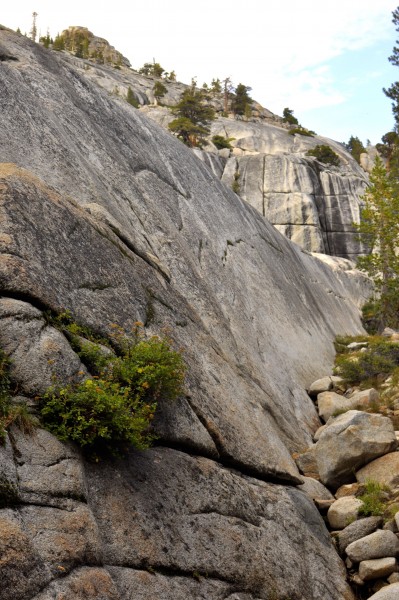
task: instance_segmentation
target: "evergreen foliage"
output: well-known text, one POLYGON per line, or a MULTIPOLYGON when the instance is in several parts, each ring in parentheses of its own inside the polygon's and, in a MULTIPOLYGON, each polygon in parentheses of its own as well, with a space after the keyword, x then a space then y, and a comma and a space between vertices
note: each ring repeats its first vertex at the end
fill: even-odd
POLYGON ((340 160, 337 154, 333 151, 331 147, 327 145, 317 145, 312 149, 307 151, 307 155, 316 157, 319 161, 325 164, 336 166, 340 166, 340 160))
POLYGON ((127 92, 126 101, 130 104, 136 108, 139 108, 140 105, 137 99, 130 86, 129 85, 127 92))
POLYGON ((292 128, 287 132, 291 135, 295 135, 296 134, 312 137, 315 135, 315 131, 309 130, 300 125, 297 126, 292 128))
POLYGON ((166 95, 167 91, 167 89, 163 83, 159 81, 156 81, 154 85, 153 90, 155 98, 158 100, 166 95))
POLYGON ((378 295, 377 308, 380 331, 386 326, 399 327, 399 256, 397 251, 399 247, 399 197, 396 180, 388 174, 380 158, 378 156, 370 177, 370 186, 366 191, 363 199, 365 204, 361 214, 361 221, 357 228, 370 250, 369 254, 358 259, 358 267, 366 271, 375 283, 378 295))
POLYGON ((60 51, 65 50, 65 42, 64 37, 59 34, 57 34, 53 44, 53 49, 57 51, 60 51))
POLYGON ((154 63, 147 62, 149 63, 144 63, 143 67, 140 68, 138 72, 147 76, 158 77, 156 78, 161 78, 164 72, 165 72, 163 68, 158 62, 152 62, 154 63))
POLYGON ((204 91, 196 89, 194 85, 184 91, 178 103, 172 110, 176 117, 169 125, 169 129, 173 132, 187 145, 191 147, 197 146, 201 147, 204 143, 205 137, 210 131, 208 126, 211 121, 215 119, 215 113, 212 107, 207 104, 204 91))
POLYGON ((218 149, 222 149, 226 148, 228 149, 232 149, 231 143, 229 143, 235 139, 236 138, 227 138, 223 136, 219 135, 215 135, 212 137, 212 141, 214 144, 218 149))
POLYGON ((347 149, 356 161, 360 164, 360 155, 366 151, 365 147, 361 141, 358 137, 351 136, 349 139, 348 143, 346 144, 345 145, 347 149))
POLYGON ((293 112, 295 112, 287 107, 283 109, 283 119, 284 121, 293 125, 299 125, 298 119, 295 116, 294 118, 293 112))
POLYGON ((248 93, 251 89, 250 87, 243 84, 239 83, 236 88, 231 103, 231 107, 235 115, 244 115, 247 113, 248 109, 253 101, 248 93))

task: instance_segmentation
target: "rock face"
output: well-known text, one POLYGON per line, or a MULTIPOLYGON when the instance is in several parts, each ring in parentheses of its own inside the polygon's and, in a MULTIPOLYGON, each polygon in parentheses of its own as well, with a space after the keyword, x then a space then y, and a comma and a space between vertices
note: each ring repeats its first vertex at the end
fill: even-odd
POLYGON ((254 124, 218 119, 212 129, 212 133, 234 138, 235 156, 229 158, 221 179, 231 186, 235 173, 239 173, 240 196, 252 205, 272 223, 282 233, 308 251, 355 259, 362 249, 352 223, 358 222, 362 196, 367 182, 366 174, 339 143, 320 137, 291 136, 287 131, 268 124, 254 124), (341 167, 329 167, 306 155, 306 151, 319 144, 328 144, 341 158, 341 167))
MULTIPOLYGON (((210 139, 215 135, 231 138, 232 151, 224 149, 220 151, 210 142, 203 151, 195 150, 196 154, 210 169, 230 187, 236 175, 240 186, 239 195, 258 210, 264 216, 283 234, 307 251, 355 259, 363 250, 352 224, 358 222, 362 196, 368 181, 366 172, 370 168, 362 161, 362 169, 341 144, 320 136, 312 137, 288 134, 289 126, 271 112, 254 102, 252 122, 219 117, 212 125, 210 139), (339 155, 341 163, 339 167, 328 166, 305 154, 319 144, 328 144, 339 155)), ((86 27, 70 27, 62 33, 68 48, 75 54, 78 44, 83 45, 89 59, 85 61, 63 54, 63 60, 78 71, 85 69, 84 79, 96 83, 124 103, 129 87, 146 114, 165 128, 174 117, 167 108, 157 106, 153 91, 156 79, 126 69, 130 62, 104 40, 93 35, 86 27), (104 61, 123 68, 119 71, 103 65, 104 61)), ((176 105, 187 85, 165 79, 163 83, 167 91, 163 101, 168 105, 176 105)), ((223 110, 223 100, 212 97, 211 102, 220 115, 223 110)))
MULTIPOLYGON (((359 222, 362 199, 368 180, 366 173, 339 143, 320 136, 310 137, 290 134, 280 123, 266 122, 243 122, 220 117, 212 124, 211 135, 220 135, 231 139, 232 152, 223 150, 216 153, 214 148, 207 146, 204 151, 196 151, 197 156, 231 188, 235 180, 239 186, 238 194, 256 209, 283 234, 305 250, 354 260, 365 251, 352 224, 359 222), (340 167, 333 167, 322 163, 305 154, 317 145, 329 145, 340 158, 340 167)), ((165 110, 148 111, 149 116, 166 127, 173 117, 165 110)))
POLYGON ((104 39, 96 36, 85 27, 74 26, 62 31, 61 35, 64 40, 65 47, 72 52, 83 57, 94 59, 100 64, 109 63, 113 65, 130 67, 130 61, 119 52, 104 39))
POLYGON ((364 298, 363 278, 341 271, 338 277, 330 267, 291 244, 254 209, 222 184, 194 154, 125 102, 100 87, 69 57, 45 49, 5 29, 0 30, 0 52, 15 59, 1 62, 0 129, 0 265, 1 307, 0 345, 10 353, 14 383, 19 395, 32 399, 54 375, 62 380, 85 374, 67 339, 46 322, 44 312, 69 310, 77 321, 108 337, 113 322, 129 331, 135 321, 143 322, 149 335, 167 326, 178 347, 183 347, 188 370, 186 395, 170 406, 160 404, 156 420, 160 446, 145 453, 134 452, 124 461, 93 465, 84 463, 75 448, 60 443, 43 431, 28 440, 16 430, 1 456, 5 466, 0 473, 16 487, 16 498, 1 511, 0 537, 6 559, 0 562, 1 600, 46 600, 58 594, 75 599, 119 600, 161 598, 255 599, 334 600, 351 597, 340 563, 316 508, 306 495, 294 487, 303 482, 291 454, 308 449, 319 420, 305 388, 331 368, 334 334, 361 333, 358 305, 364 298))

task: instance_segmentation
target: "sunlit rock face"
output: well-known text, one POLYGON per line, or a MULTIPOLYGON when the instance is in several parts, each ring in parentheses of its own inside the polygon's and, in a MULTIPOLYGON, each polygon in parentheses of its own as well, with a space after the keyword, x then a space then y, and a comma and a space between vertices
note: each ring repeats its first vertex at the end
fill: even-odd
MULTIPOLYGON (((32 403, 46 381, 72 379, 85 372, 66 337, 49 325, 44 312, 69 310, 75 320, 108 337, 115 322, 128 332, 136 321, 144 323, 146 334, 160 333, 164 327, 184 354, 188 369, 185 395, 174 403, 160 402, 156 417, 157 447, 147 452, 132 451, 127 458, 88 465, 73 445, 61 443, 43 430, 32 438, 14 430, 8 446, 0 448, 0 480, 8 481, 17 499, 0 509, 1 600, 47 600, 59 595, 74 599, 144 600, 155 598, 257 599, 336 600, 351 598, 341 564, 314 504, 296 486, 303 482, 291 454, 307 448, 319 423, 315 408, 305 391, 310 382, 330 371, 334 353, 333 336, 362 332, 358 308, 369 292, 364 276, 333 260, 333 268, 302 250, 279 233, 255 208, 235 194, 193 152, 128 103, 87 76, 84 61, 47 50, 4 28, 0 33, 0 55, 13 58, 1 61, 0 128, 0 286, 0 346, 10 354, 16 394, 32 403)), ((304 182, 306 160, 296 157, 304 182)))
POLYGON ((364 249, 352 224, 360 221, 361 198, 367 185, 366 174, 340 144, 320 136, 310 137, 297 134, 293 136, 283 129, 272 124, 233 122, 226 119, 220 119, 213 125, 212 132, 234 139, 232 155, 227 161, 221 179, 228 185, 232 185, 235 177, 239 184, 239 195, 258 210, 264 216, 283 234, 306 250, 355 260, 364 249), (328 166, 306 155, 307 150, 321 144, 330 145, 340 158, 340 167, 328 166))

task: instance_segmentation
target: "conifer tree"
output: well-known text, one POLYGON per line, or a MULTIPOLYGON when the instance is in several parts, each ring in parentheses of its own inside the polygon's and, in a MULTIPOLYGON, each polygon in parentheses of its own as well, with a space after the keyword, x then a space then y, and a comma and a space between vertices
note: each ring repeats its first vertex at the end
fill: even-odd
POLYGON ((358 259, 358 267, 367 272, 374 281, 378 295, 376 306, 380 332, 387 326, 398 327, 399 322, 399 196, 396 183, 387 172, 381 159, 377 157, 370 178, 370 184, 363 197, 365 205, 361 213, 361 222, 357 227, 362 239, 368 246, 370 253, 358 259))
POLYGON ((204 142, 204 138, 210 131, 208 126, 211 121, 215 119, 215 113, 212 107, 207 104, 205 99, 203 90, 196 89, 195 85, 193 85, 184 91, 178 104, 174 107, 173 113, 178 117, 169 124, 169 129, 180 137, 185 144, 189 146, 202 146, 204 142))
POLYGON ((359 138, 354 136, 351 136, 346 146, 350 153, 360 165, 360 155, 365 152, 366 152, 366 150, 363 144, 359 138))

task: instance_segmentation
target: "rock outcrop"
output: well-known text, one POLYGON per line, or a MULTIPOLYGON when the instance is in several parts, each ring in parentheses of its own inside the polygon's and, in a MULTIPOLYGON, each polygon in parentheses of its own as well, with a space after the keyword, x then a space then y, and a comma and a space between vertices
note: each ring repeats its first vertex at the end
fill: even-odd
POLYGON ((6 29, 0 30, 0 51, 14 60, 2 62, 0 108, 1 306, 0 345, 10 354, 14 384, 18 395, 32 400, 54 376, 65 380, 85 374, 68 341, 46 321, 44 312, 69 310, 75 320, 108 337, 113 322, 129 331, 136 321, 143 322, 148 333, 159 332, 164 326, 184 353, 188 368, 186 395, 171 405, 160 404, 156 419, 159 446, 146 452, 133 451, 125 460, 88 465, 74 448, 41 431, 30 439, 14 429, 2 456, 4 477, 15 493, 1 513, 1 600, 46 600, 57 594, 78 600, 85 598, 117 600, 190 597, 210 600, 245 599, 339 600, 352 598, 341 564, 317 510, 307 495, 295 487, 303 482, 291 454, 308 448, 320 420, 305 390, 312 381, 329 371, 334 352, 333 335, 361 332, 358 305, 366 298, 363 275, 334 270, 287 240, 254 209, 225 186, 193 153, 134 108, 93 81, 74 58, 47 50, 6 29))
MULTIPOLYGON (((235 180, 239 185, 239 195, 254 207, 282 233, 306 250, 355 260, 364 250, 353 227, 353 222, 359 222, 361 199, 368 181, 366 171, 371 168, 365 157, 370 155, 362 155, 362 169, 341 144, 321 136, 310 137, 298 134, 289 134, 290 125, 254 101, 250 121, 222 117, 224 107, 222 98, 211 96, 209 100, 219 116, 212 126, 209 142, 204 151, 194 151, 229 187, 235 180), (340 157, 340 167, 328 166, 305 154, 319 144, 328 144, 340 157), (211 141, 213 134, 231 139, 232 152, 226 149, 218 151, 211 141)), ((74 26, 62 32, 66 45, 73 54, 86 52, 86 61, 63 52, 64 65, 70 63, 77 72, 84 70, 84 79, 94 82, 123 102, 126 98, 129 87, 146 114, 165 128, 174 117, 167 108, 158 106, 153 90, 156 79, 127 69, 130 62, 104 40, 93 35, 87 28, 74 26), (108 68, 103 62, 117 66, 120 70, 108 68)), ((163 83, 167 90, 163 102, 169 106, 176 105, 187 85, 165 79, 163 83)))

